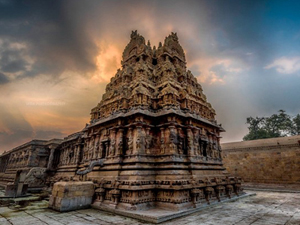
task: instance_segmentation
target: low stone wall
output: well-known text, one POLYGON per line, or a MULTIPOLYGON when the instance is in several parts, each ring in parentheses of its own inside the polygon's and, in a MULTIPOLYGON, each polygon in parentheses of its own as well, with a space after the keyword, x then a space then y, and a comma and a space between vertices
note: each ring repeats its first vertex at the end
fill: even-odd
POLYGON ((232 175, 242 177, 245 182, 258 183, 290 184, 296 184, 300 185, 300 135, 297 136, 287 137, 238 142, 226 143, 222 144, 223 158, 224 165, 232 175))
POLYGON ((94 193, 94 186, 93 182, 58 182, 53 185, 52 194, 50 197, 49 203, 49 207, 61 212, 75 210, 90 207, 93 199, 92 200, 94 193))

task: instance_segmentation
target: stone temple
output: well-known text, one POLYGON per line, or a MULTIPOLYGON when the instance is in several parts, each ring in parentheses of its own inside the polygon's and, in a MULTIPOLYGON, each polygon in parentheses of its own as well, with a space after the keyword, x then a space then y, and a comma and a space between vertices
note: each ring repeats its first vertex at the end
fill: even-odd
POLYGON ((201 86, 191 72, 186 67, 186 61, 184 51, 180 44, 176 33, 172 33, 157 47, 151 47, 150 42, 146 43, 144 37, 134 31, 131 35, 130 41, 123 51, 122 66, 107 86, 101 101, 91 111, 91 120, 82 131, 73 134, 63 139, 55 149, 49 150, 47 168, 47 178, 45 184, 51 186, 58 181, 72 182, 87 181, 93 182, 95 189, 92 205, 97 208, 107 208, 138 211, 154 208, 167 208, 176 211, 189 208, 196 208, 204 204, 236 196, 242 193, 240 178, 230 176, 223 166, 220 144, 220 132, 225 131, 215 119, 215 111, 207 100, 201 86))

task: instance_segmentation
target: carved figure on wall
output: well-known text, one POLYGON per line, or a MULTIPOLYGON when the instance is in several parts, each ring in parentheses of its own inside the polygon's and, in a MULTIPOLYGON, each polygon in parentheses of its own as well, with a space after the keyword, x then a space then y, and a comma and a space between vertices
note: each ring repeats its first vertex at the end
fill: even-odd
POLYGON ((172 129, 169 135, 169 149, 170 153, 177 153, 177 136, 173 130, 172 129))
POLYGON ((123 154, 123 137, 121 137, 119 138, 118 149, 118 153, 116 154, 120 155, 123 154))
POLYGON ((212 144, 210 141, 207 146, 207 156, 212 157, 212 144))
POLYGON ((141 138, 139 137, 137 137, 136 142, 136 148, 138 152, 141 148, 141 138))
POLYGON ((194 154, 196 155, 200 155, 200 151, 199 140, 199 134, 198 136, 197 131, 195 131, 194 134, 193 140, 194 150, 194 154))
POLYGON ((97 141, 95 149, 95 154, 94 158, 99 158, 100 156, 99 152, 100 154, 100 145, 99 141, 97 141))
POLYGON ((184 153, 183 148, 184 146, 183 145, 184 137, 183 139, 180 135, 179 137, 178 140, 179 138, 178 147, 178 154, 182 155, 184 153))
POLYGON ((146 135, 145 141, 146 153, 150 153, 150 149, 152 142, 152 135, 148 134, 149 135, 146 135))
POLYGON ((128 150, 130 154, 133 154, 133 139, 134 138, 130 137, 128 139, 128 150))
POLYGON ((164 138, 161 138, 160 141, 160 152, 161 154, 165 153, 165 143, 164 138))
POLYGON ((115 139, 112 139, 110 143, 109 150, 109 156, 111 156, 115 155, 116 145, 115 147, 116 143, 115 139))

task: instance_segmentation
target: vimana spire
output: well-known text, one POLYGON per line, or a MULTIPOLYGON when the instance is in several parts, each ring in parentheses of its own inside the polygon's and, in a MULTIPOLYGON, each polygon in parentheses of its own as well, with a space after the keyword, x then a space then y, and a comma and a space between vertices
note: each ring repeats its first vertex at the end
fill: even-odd
POLYGON ((220 144, 220 133, 225 130, 215 121, 215 111, 207 100, 200 85, 190 71, 186 69, 186 61, 184 51, 180 44, 176 33, 172 33, 157 47, 151 47, 149 40, 146 44, 144 37, 133 30, 130 41, 123 51, 122 66, 107 86, 101 101, 91 111, 91 121, 84 129, 63 139, 58 146, 51 147, 49 151, 48 162, 44 163, 48 173, 45 185, 53 186, 52 196, 50 200, 50 205, 61 205, 65 204, 61 196, 70 196, 65 210, 71 210, 73 205, 92 204, 93 207, 110 210, 126 210, 137 211, 159 208, 178 211, 201 207, 210 203, 243 194, 241 187, 241 179, 230 175, 223 166, 220 144), (83 192, 75 187, 79 182, 90 181, 92 192, 83 192), (56 185, 58 180, 63 185, 73 184, 60 195, 55 196, 61 189, 56 185), (83 198, 85 194, 91 196, 87 201, 83 198), (78 204, 83 201, 87 202, 78 204))

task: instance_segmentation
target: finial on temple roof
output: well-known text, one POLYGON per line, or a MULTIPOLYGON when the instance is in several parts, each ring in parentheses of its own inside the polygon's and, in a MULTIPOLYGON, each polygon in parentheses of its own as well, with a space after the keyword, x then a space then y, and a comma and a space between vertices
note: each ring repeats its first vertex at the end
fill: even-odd
POLYGON ((175 41, 179 41, 178 40, 177 32, 173 33, 175 32, 171 32, 171 35, 169 36, 173 36, 172 37, 175 41))
POLYGON ((135 31, 132 31, 131 36, 131 38, 135 38, 138 34, 136 29, 135 31))

